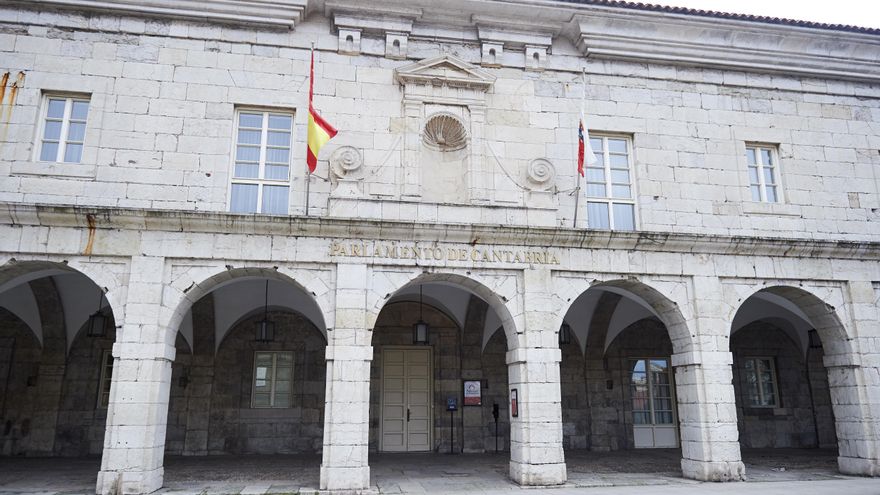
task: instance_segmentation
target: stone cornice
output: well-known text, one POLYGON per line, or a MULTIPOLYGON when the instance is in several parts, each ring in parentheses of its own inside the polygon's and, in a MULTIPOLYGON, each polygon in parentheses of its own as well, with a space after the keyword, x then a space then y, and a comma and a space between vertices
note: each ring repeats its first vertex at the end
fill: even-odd
POLYGON ((575 15, 572 21, 574 29, 568 33, 580 50, 590 58, 615 59, 740 70, 801 76, 874 82, 880 82, 880 38, 872 35, 836 32, 792 26, 771 25, 736 20, 696 18, 689 16, 650 12, 635 12, 631 10, 597 8, 593 13, 575 15))
POLYGON ((880 37, 875 33, 863 33, 797 25, 761 22, 753 19, 709 17, 657 10, 642 10, 598 3, 578 3, 544 0, 379 0, 372 2, 349 0, 7 0, 7 3, 46 9, 67 8, 82 12, 113 13, 282 28, 293 28, 310 11, 356 25, 357 29, 380 33, 410 33, 411 38, 464 42, 479 41, 511 46, 542 47, 549 53, 550 42, 559 35, 567 38, 590 58, 656 63, 875 83, 880 82, 880 37))
POLYGON ((375 2, 366 2, 355 0, 331 0, 324 2, 323 12, 325 16, 332 19, 334 16, 342 14, 375 19, 380 18, 395 20, 407 20, 410 22, 422 18, 422 9, 409 7, 405 4, 397 5, 375 2))
POLYGON ((406 33, 412 32, 412 21, 408 19, 373 18, 361 15, 338 13, 333 15, 333 25, 336 29, 343 28, 357 29, 365 33, 379 34, 384 36, 387 32, 406 33))
POLYGON ((29 0, 18 3, 54 8, 61 8, 146 16, 180 18, 189 20, 252 25, 280 28, 293 28, 304 16, 310 0, 127 0, 29 0))
POLYGON ((97 229, 222 234, 244 234, 386 241, 391 239, 405 241, 444 242, 475 245, 510 245, 527 247, 601 249, 727 255, 773 256, 842 259, 872 261, 880 260, 880 242, 795 239, 644 232, 623 232, 557 228, 510 227, 501 225, 429 224, 424 223, 319 217, 244 215, 215 212, 203 212, 40 205, 16 203, 0 203, 0 227, 34 227, 89 228, 90 221, 97 229))

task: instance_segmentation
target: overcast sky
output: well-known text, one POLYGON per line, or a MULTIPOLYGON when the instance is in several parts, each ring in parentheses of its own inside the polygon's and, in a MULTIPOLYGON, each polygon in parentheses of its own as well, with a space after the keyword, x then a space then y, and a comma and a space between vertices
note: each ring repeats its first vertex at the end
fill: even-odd
POLYGON ((697 9, 768 16, 835 24, 844 24, 876 28, 880 28, 880 0, 640 0, 649 3, 685 7, 697 9))

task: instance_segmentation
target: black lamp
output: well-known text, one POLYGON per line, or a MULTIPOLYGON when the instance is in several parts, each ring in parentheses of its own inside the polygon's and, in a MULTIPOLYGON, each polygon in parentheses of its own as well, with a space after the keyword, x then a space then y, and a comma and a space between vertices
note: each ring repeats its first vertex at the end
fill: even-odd
POLYGON ((89 316, 88 323, 87 336, 97 338, 105 337, 106 333, 107 317, 101 310, 103 296, 103 292, 99 289, 99 294, 98 307, 95 313, 89 316))
POLYGON ((567 323, 563 323, 560 328, 558 336, 558 340, 560 345, 566 345, 571 343, 571 327, 567 323))
POLYGON ((422 345, 428 344, 428 335, 429 325, 422 319, 422 287, 420 284, 420 297, 419 302, 420 316, 418 321, 413 326, 413 344, 422 345))
POLYGON ((817 330, 816 329, 812 329, 808 331, 809 348, 815 349, 817 348, 821 348, 822 346, 821 340, 817 330))
POLYGON ((275 323, 269 320, 268 315, 268 299, 269 281, 267 278, 266 283, 264 309, 264 315, 263 319, 257 322, 255 330, 255 341, 260 342, 272 342, 274 339, 274 333, 275 323))

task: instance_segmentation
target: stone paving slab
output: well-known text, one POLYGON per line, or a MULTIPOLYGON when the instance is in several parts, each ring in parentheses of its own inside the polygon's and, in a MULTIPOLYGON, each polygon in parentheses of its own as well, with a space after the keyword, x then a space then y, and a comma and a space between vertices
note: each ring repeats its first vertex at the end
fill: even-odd
MULTIPOLYGON (((707 490, 706 484, 683 478, 678 470, 680 452, 676 449, 603 452, 572 451, 566 453, 569 480, 565 485, 547 489, 520 487, 507 478, 508 454, 450 455, 421 454, 417 455, 372 455, 370 459, 373 486, 371 492, 377 494, 508 494, 515 492, 581 493, 595 495, 606 490, 642 489, 641 493, 680 493, 675 490, 707 490)), ((157 493, 164 495, 201 495, 312 494, 318 492, 320 456, 290 455, 272 456, 166 457, 166 486, 157 493)), ((773 487, 805 482, 828 484, 829 490, 854 495, 849 486, 862 486, 864 479, 848 477, 836 472, 836 451, 777 449, 769 450, 742 451, 749 478, 748 484, 711 484, 711 492, 728 492, 730 485, 740 491, 763 493, 773 487)), ((100 458, 56 459, 0 458, 0 494, 31 495, 72 495, 93 494, 100 458)), ((880 480, 870 480, 875 488, 872 495, 880 494, 880 480)))

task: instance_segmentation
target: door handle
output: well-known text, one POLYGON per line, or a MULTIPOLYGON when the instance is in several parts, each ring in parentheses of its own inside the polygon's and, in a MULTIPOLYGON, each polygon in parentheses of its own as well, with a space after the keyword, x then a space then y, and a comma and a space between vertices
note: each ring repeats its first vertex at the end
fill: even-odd
POLYGON ((411 409, 407 408, 407 422, 411 421, 410 420, 410 410, 411 409))

